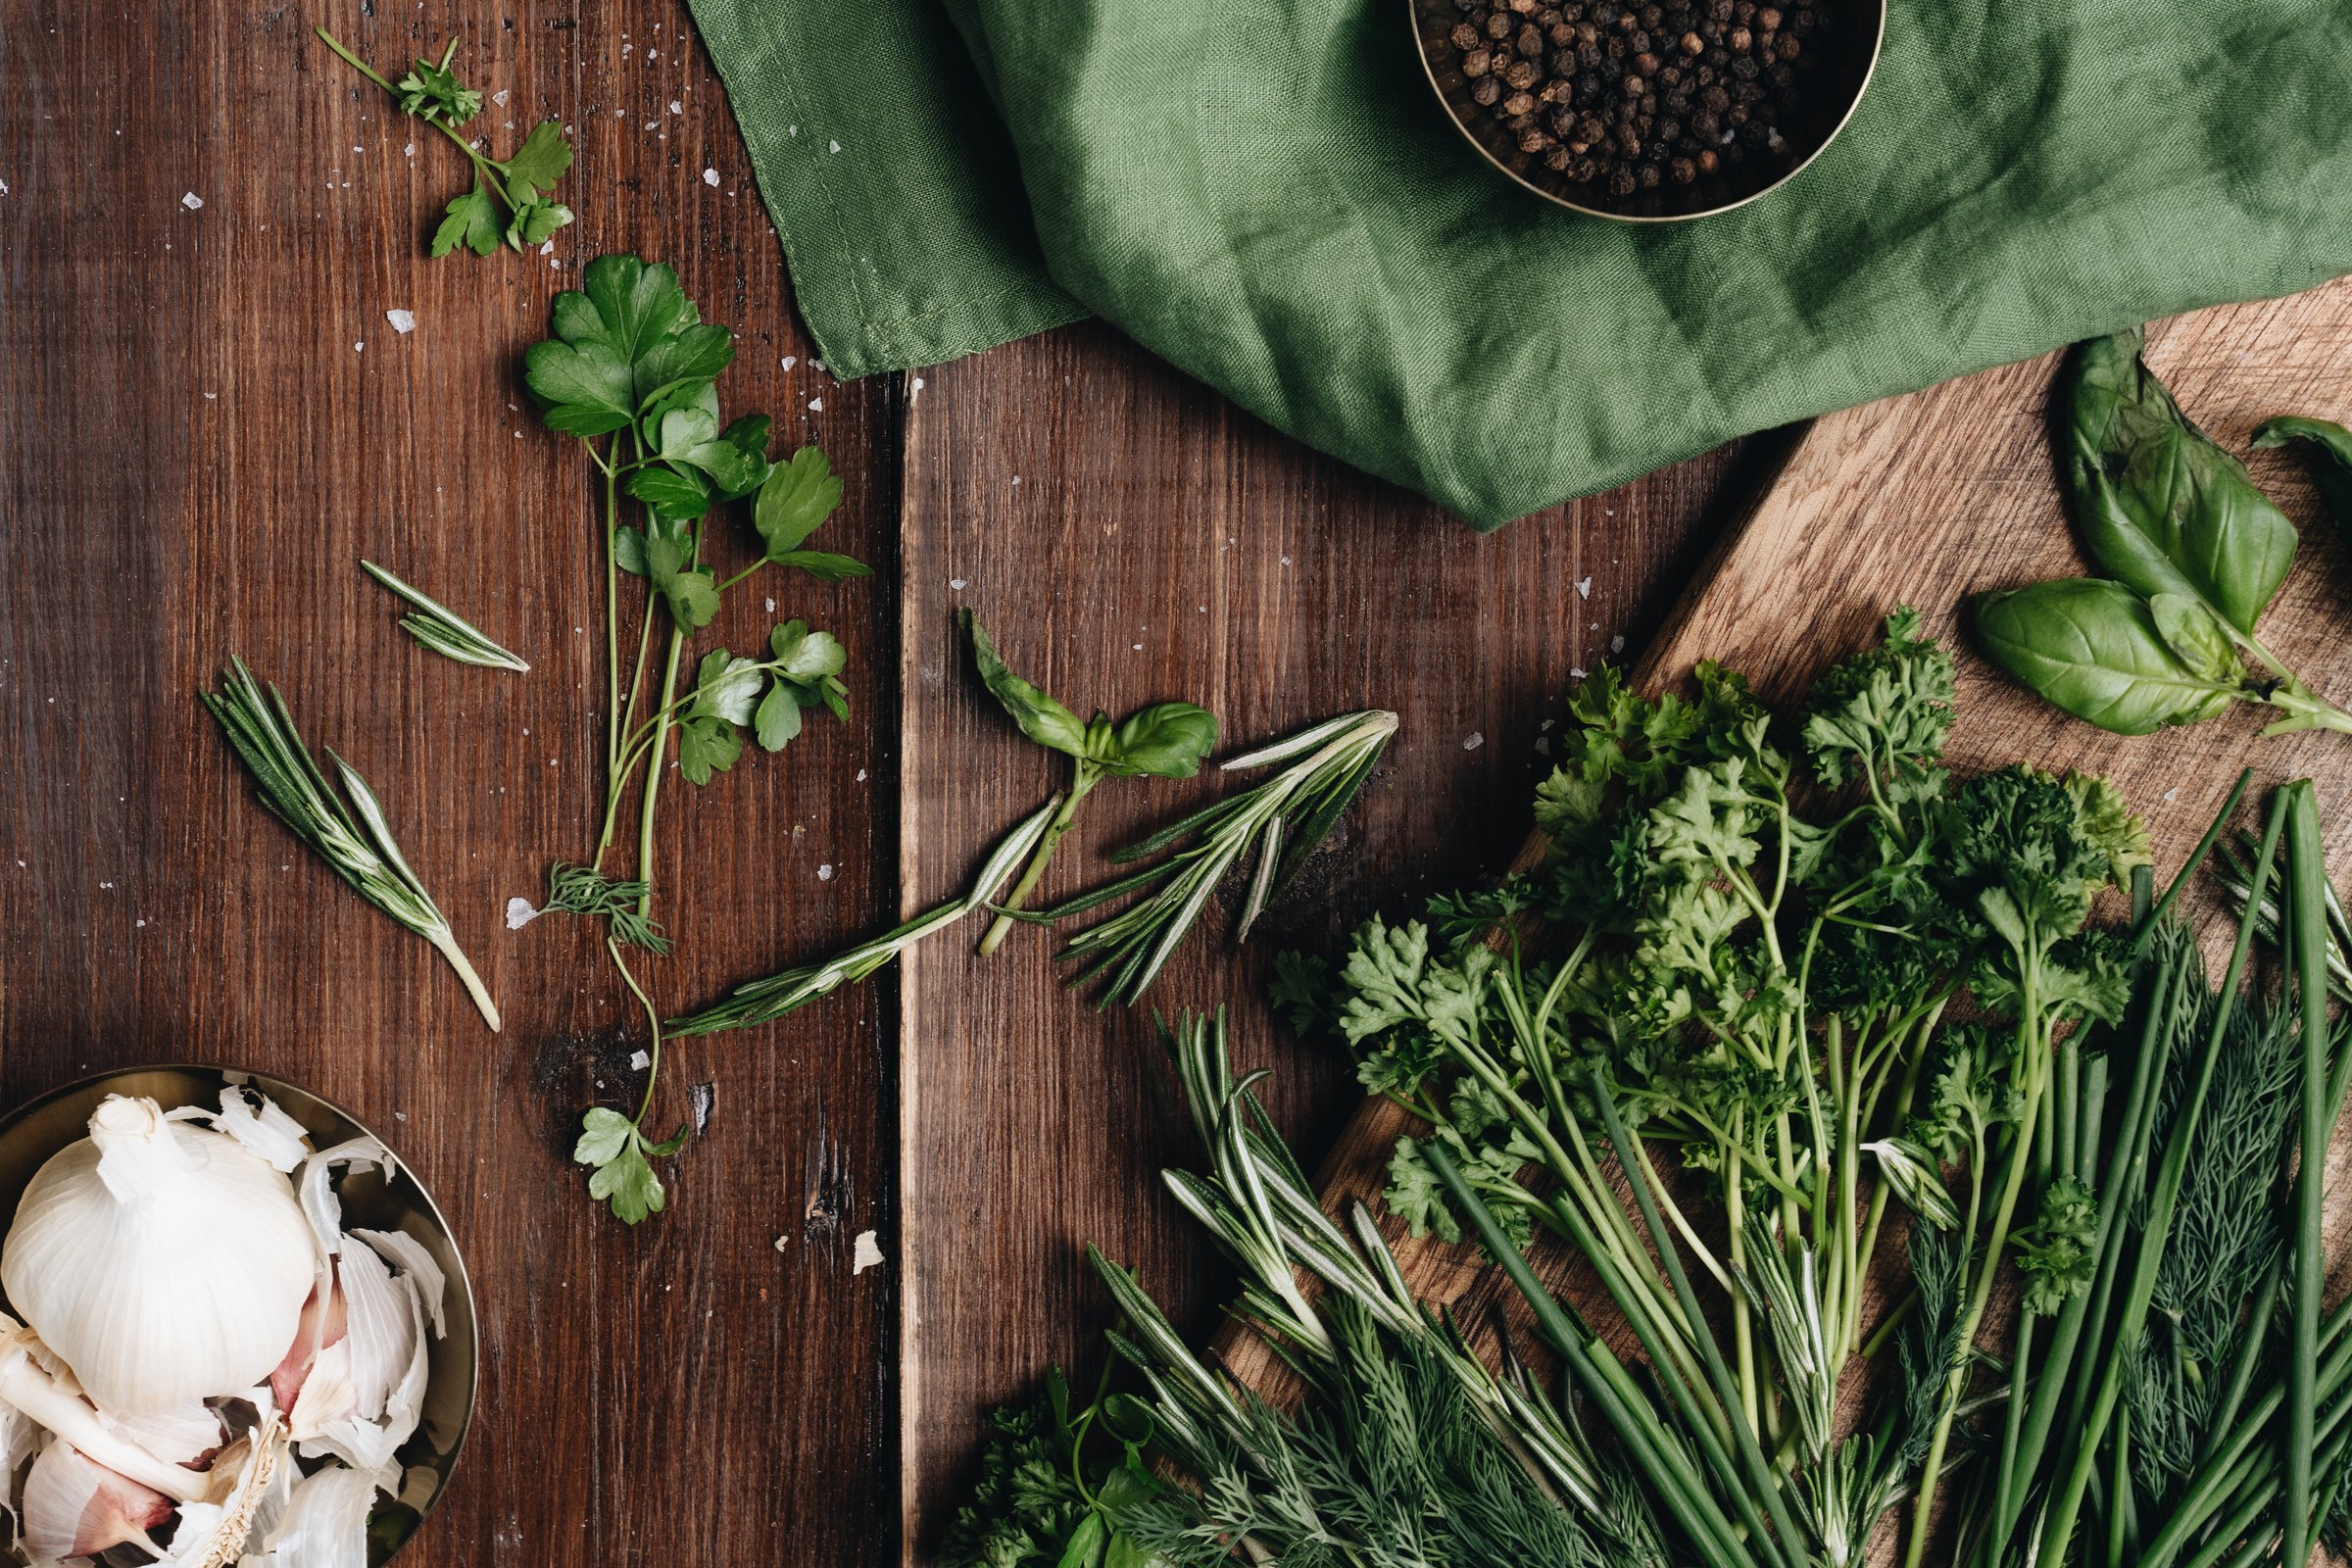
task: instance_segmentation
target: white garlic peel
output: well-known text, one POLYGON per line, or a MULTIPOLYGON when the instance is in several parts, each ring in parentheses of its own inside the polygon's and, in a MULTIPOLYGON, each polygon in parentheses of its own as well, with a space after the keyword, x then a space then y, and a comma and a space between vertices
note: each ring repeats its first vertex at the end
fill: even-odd
POLYGON ((170 1122, 154 1101, 111 1096, 91 1118, 89 1138, 70 1146, 45 1163, 25 1190, 0 1258, 0 1284, 31 1327, 65 1361, 97 1405, 123 1412, 153 1412, 252 1386, 267 1377, 291 1341, 317 1266, 313 1237, 285 1177, 232 1136, 170 1122))
MULTIPOLYGON (((432 1341, 446 1333, 446 1275, 422 1238, 398 1231, 355 1231, 346 1247, 335 1170, 375 1165, 389 1180, 399 1168, 383 1145, 364 1137, 314 1154, 301 1126, 258 1094, 229 1089, 217 1113, 194 1107, 164 1113, 150 1101, 110 1100, 92 1120, 92 1137, 43 1166, 0 1256, 0 1271, 15 1305, 51 1314, 60 1299, 91 1299, 94 1287, 32 1272, 57 1254, 43 1229, 65 1221, 34 1212, 34 1193, 58 1170, 55 1214, 95 1212, 103 1224, 79 1238, 84 1251, 144 1238, 158 1211, 215 1217, 194 1209, 191 1192, 245 1204, 242 1238, 251 1247, 254 1208, 265 1214, 265 1254, 282 1266, 273 1288, 291 1301, 259 1351, 232 1346, 250 1376, 206 1372, 203 1395, 166 1400, 155 1361, 121 1337, 152 1329, 156 1320, 128 1310, 74 1344, 100 1373, 85 1379, 73 1351, 0 1313, 0 1509, 19 1522, 15 1538, 51 1568, 125 1543, 157 1555, 156 1568, 367 1568, 368 1520, 378 1494, 399 1494, 406 1476, 397 1453, 419 1427, 432 1341), (112 1400, 96 1386, 128 1367, 137 1403, 112 1400), (231 1443, 221 1411, 249 1406, 259 1420, 231 1443)), ((252 1286, 253 1268, 196 1277, 207 1309, 252 1286)), ((123 1290, 153 1286, 154 1271, 88 1257, 73 1260, 92 1276, 111 1269, 123 1290)), ((184 1307, 191 1280, 172 1282, 184 1307)))

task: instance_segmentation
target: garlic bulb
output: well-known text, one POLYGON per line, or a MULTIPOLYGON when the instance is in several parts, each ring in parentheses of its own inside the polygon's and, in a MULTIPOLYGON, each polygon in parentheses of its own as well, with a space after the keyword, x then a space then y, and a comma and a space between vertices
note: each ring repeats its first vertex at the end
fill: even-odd
POLYGON ((153 1100, 110 1097, 90 1119, 90 1136, 51 1157, 25 1189, 0 1259, 0 1285, 41 1340, 60 1355, 97 1405, 122 1413, 160 1412, 198 1398, 247 1389, 266 1380, 291 1345, 318 1264, 313 1233, 286 1178, 232 1137, 171 1122, 153 1100))

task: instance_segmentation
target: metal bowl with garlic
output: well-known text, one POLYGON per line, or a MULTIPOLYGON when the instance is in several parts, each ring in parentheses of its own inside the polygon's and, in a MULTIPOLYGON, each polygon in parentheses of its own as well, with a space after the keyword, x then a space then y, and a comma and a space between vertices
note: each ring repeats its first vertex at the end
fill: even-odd
POLYGON ((331 1103, 264 1075, 198 1066, 128 1069, 57 1090, 0 1119, 0 1499, 13 1523, 0 1561, 127 1568, 353 1568, 384 1562, 409 1538, 445 1486, 470 1415, 477 1357, 471 1290, 445 1224, 420 1186, 382 1143, 331 1103))

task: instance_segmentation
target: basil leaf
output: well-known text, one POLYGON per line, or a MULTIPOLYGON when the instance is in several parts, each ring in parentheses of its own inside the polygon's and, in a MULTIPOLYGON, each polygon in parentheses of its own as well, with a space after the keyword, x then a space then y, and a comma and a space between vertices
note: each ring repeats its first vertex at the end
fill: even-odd
POLYGON ((1108 733, 1107 744, 1089 744, 1089 754, 1105 774, 1122 777, 1146 774, 1169 778, 1191 778, 1216 743, 1218 723, 1209 710, 1189 703, 1173 702, 1145 707, 1121 721, 1108 733))
POLYGON ((2249 634, 2291 567, 2298 538, 2292 525, 2256 488, 2242 464, 2189 422, 2139 355, 2144 335, 2136 329, 2078 346, 2059 393, 2074 447, 2066 474, 2088 552, 2100 568, 2144 595, 2173 592, 2201 601, 2230 626, 2249 634))
POLYGON ((2258 448, 2279 447, 2294 439, 2310 442, 2320 457, 2314 472, 2323 497, 2348 541, 2352 541, 2352 430, 2330 421, 2298 416, 2282 416, 2270 419, 2257 429, 2251 443, 2258 448))
POLYGON ((2161 634, 2147 602, 2127 585, 2099 579, 2072 577, 1980 599, 1976 609, 1977 630, 1988 656, 2029 687, 2068 712, 2118 734, 2135 735, 2211 718, 2229 707, 2232 689, 2201 676, 2184 664, 2161 634))
POLYGON ((2152 596, 2148 602, 2149 612, 2161 637, 2185 667, 2201 678, 2234 686, 2243 682, 2248 673, 2227 629, 2201 602, 2179 595, 2167 593, 2152 596))
POLYGON ((1088 755, 1086 726, 1066 708, 1044 691, 1008 669, 974 614, 967 610, 962 613, 972 644, 976 662, 985 685, 1030 740, 1049 749, 1081 759, 1088 755))

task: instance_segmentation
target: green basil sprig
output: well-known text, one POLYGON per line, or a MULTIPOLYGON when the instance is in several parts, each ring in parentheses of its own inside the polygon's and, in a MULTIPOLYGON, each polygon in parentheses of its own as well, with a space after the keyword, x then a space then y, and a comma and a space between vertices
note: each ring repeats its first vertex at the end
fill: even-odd
MULTIPOLYGON (((2190 421, 2141 358, 2143 332, 2135 329, 2080 345, 2070 359, 2058 391, 2064 477, 2086 552, 2106 576, 2061 579, 1984 597, 1976 605, 1977 629, 1987 654, 2022 682, 2067 711, 2116 733, 2132 735, 2211 719, 2241 700, 2278 710, 2266 735, 2317 728, 2352 732, 2352 716, 2322 699, 2258 640, 2255 627, 2292 567, 2298 540, 2293 524, 2260 492, 2242 464, 2190 421)), ((2265 443, 2310 433, 2298 426, 2265 443)))
MULTIPOLYGON (((1045 691, 1008 668, 974 614, 967 609, 962 614, 983 682, 1030 741, 1074 760, 1071 783, 1020 878, 999 908, 1020 909, 1073 820, 1077 805, 1104 778, 1147 775, 1170 778, 1191 778, 1217 742, 1218 723, 1211 711, 1191 703, 1171 702, 1148 706, 1115 722, 1100 710, 1087 722, 1045 691)), ((994 954, 1015 922, 1002 911, 978 946, 982 955, 994 954)))

